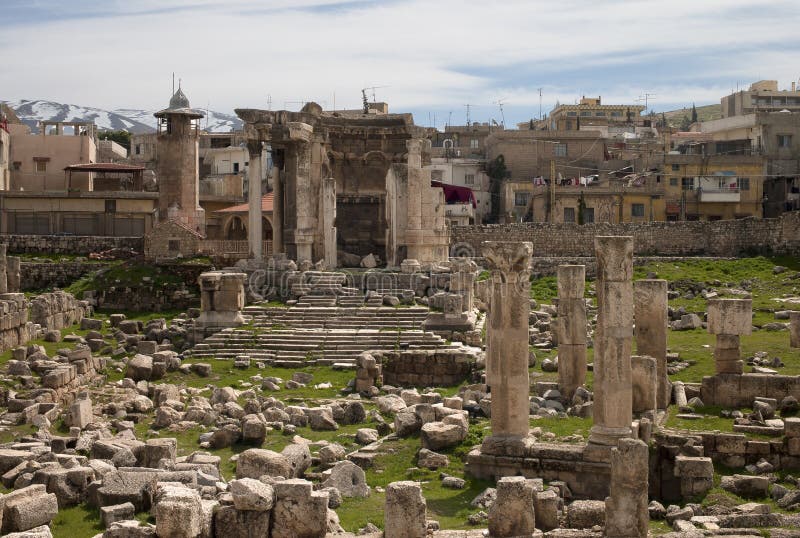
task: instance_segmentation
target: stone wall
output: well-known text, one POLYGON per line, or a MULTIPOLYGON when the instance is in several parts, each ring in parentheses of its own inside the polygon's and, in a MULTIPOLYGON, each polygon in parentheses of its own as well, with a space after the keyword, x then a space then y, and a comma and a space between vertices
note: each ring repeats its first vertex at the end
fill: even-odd
POLYGON ((85 301, 78 300, 72 295, 63 291, 40 294, 32 299, 30 305, 30 318, 32 322, 50 330, 58 330, 80 322, 85 317, 91 314, 91 306, 85 301))
POLYGON ((92 262, 63 262, 53 263, 31 262, 21 262, 21 290, 42 290, 57 287, 61 288, 66 287, 87 274, 106 268, 109 264, 92 262))
POLYGON ((800 400, 800 376, 795 376, 764 374, 716 374, 718 375, 703 377, 700 396, 704 404, 732 408, 747 408, 751 407, 756 397, 774 398, 780 401, 787 396, 791 396, 800 400))
POLYGON ((635 255, 735 257, 747 253, 800 254, 800 212, 790 212, 776 219, 758 219, 752 218, 729 221, 625 223, 620 224, 596 223, 583 225, 571 224, 524 223, 514 224, 467 226, 456 226, 451 229, 451 256, 481 256, 481 245, 483 241, 525 241, 534 243, 534 256, 545 254, 551 257, 594 257, 594 237, 600 235, 634 236, 635 255))
POLYGON ((137 252, 142 252, 143 243, 141 237, 78 236, 42 235, 4 235, 0 237, 0 242, 7 244, 9 253, 52 254, 86 255, 96 252, 101 252, 117 248, 124 249, 131 249, 137 252))
POLYGON ((475 355, 464 350, 454 349, 441 349, 439 350, 415 350, 384 352, 372 350, 371 355, 382 365, 383 379, 384 384, 396 386, 454 386, 469 378, 475 367, 475 355))
POLYGON ((20 293, 10 293, 0 295, 0 352, 25 344, 34 336, 34 328, 32 323, 28 322, 28 317, 29 313, 28 304, 24 295, 20 293))

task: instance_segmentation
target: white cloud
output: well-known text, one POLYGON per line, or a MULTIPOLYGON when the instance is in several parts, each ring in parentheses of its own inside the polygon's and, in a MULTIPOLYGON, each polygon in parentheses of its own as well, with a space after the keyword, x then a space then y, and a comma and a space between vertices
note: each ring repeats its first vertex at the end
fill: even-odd
POLYGON ((4 98, 44 98, 92 106, 158 108, 168 101, 173 70, 184 80, 184 87, 195 105, 224 110, 247 106, 265 107, 268 93, 275 108, 306 98, 332 105, 335 91, 337 107, 359 107, 361 87, 379 85, 378 99, 389 101, 395 111, 411 108, 452 106, 468 102, 489 104, 502 96, 515 105, 538 105, 537 86, 546 86, 551 100, 571 101, 582 92, 603 95, 606 102, 628 102, 644 88, 677 101, 716 101, 738 81, 746 83, 758 77, 788 80, 800 74, 792 72, 797 53, 796 35, 800 14, 793 1, 698 0, 514 1, 495 2, 443 0, 435 3, 418 0, 345 4, 339 9, 316 9, 337 4, 336 0, 276 0, 266 3, 254 0, 238 0, 222 3, 209 0, 117 1, 93 5, 106 15, 60 21, 54 20, 4 29, 0 50, 4 60, 4 98), (655 84, 644 75, 631 71, 629 87, 597 78, 572 88, 557 79, 559 70, 573 71, 601 66, 617 74, 634 60, 650 59, 655 65, 671 56, 690 54, 698 58, 696 71, 676 69, 655 84), (537 67, 546 68, 546 80, 533 80, 537 67), (514 77, 520 65, 529 67, 525 75, 514 77))

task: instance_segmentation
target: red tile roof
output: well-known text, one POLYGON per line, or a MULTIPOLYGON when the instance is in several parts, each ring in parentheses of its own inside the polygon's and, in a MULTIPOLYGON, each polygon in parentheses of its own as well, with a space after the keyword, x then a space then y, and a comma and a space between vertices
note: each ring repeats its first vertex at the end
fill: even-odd
MULTIPOLYGON (((262 212, 267 212, 271 213, 273 210, 273 205, 274 193, 270 192, 262 196, 261 207, 262 212)), ((249 210, 248 202, 240 205, 233 206, 216 211, 218 213, 247 213, 249 210)))

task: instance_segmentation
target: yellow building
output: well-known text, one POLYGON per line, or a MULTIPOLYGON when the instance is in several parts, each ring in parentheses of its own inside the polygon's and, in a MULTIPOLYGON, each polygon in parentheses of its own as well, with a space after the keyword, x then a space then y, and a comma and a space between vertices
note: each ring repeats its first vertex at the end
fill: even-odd
POLYGON ((639 105, 605 105, 601 103, 601 97, 593 98, 583 97, 578 104, 560 104, 551 111, 547 124, 550 130, 576 130, 585 129, 591 126, 605 126, 621 124, 639 125, 643 120, 640 113, 645 110, 645 106, 639 105))
POLYGON ((763 217, 763 184, 765 165, 763 156, 735 155, 687 155, 667 154, 664 159, 663 174, 666 191, 666 220, 728 220, 749 217, 763 217))

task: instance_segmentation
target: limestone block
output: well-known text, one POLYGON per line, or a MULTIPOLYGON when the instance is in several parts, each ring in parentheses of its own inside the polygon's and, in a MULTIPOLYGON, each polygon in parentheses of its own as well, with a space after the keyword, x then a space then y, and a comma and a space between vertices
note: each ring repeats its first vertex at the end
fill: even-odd
POLYGON ((535 492, 531 483, 523 477, 503 477, 497 483, 497 498, 489 510, 489 520, 488 528, 491 536, 501 538, 528 535, 535 532, 534 496, 535 492))
POLYGON ((271 511, 241 511, 230 505, 228 506, 221 506, 214 514, 214 533, 215 538, 228 538, 232 537, 243 538, 260 538, 268 536, 270 531, 271 511))
POLYGON ((12 492, 0 498, 2 505, 2 533, 26 531, 42 525, 48 525, 58 512, 58 504, 56 495, 45 491, 45 485, 35 484, 12 492))
POLYGON ((364 471, 359 467, 350 461, 345 460, 339 462, 331 469, 328 477, 322 484, 323 488, 330 487, 334 487, 340 492, 343 497, 368 497, 370 493, 370 487, 367 485, 364 471))
POLYGON ((274 488, 277 500, 273 509, 273 525, 272 538, 322 538, 326 535, 328 522, 328 507, 329 497, 327 492, 317 491, 312 491, 312 483, 302 479, 291 479, 281 482, 274 483, 274 488))
POLYGON ((250 478, 235 479, 230 482, 230 489, 236 509, 244 511, 268 511, 272 509, 275 501, 275 495, 273 487, 258 480, 250 478))
POLYGON ((752 326, 752 299, 713 299, 708 301, 708 314, 707 321, 709 333, 721 335, 747 335, 751 334, 752 326))
POLYGON ((795 348, 800 348, 800 311, 791 311, 789 314, 789 325, 790 347, 795 348))
POLYGON ((156 522, 156 531, 159 536, 168 536, 178 538, 194 538, 200 535, 203 527, 203 518, 200 495, 196 490, 185 487, 168 484, 160 484, 157 488, 154 510, 156 522))
POLYGON ((386 500, 384 516, 384 538, 426 538, 426 504, 419 483, 410 481, 391 482, 386 489, 386 500))
POLYGON ((73 402, 70 407, 69 422, 71 426, 83 429, 84 428, 93 421, 92 402, 87 398, 79 399, 73 402))
POLYGON ((252 478, 257 479, 265 475, 274 477, 281 476, 285 478, 292 476, 291 464, 286 456, 266 449, 248 449, 241 453, 237 461, 236 470, 236 478, 252 478))

